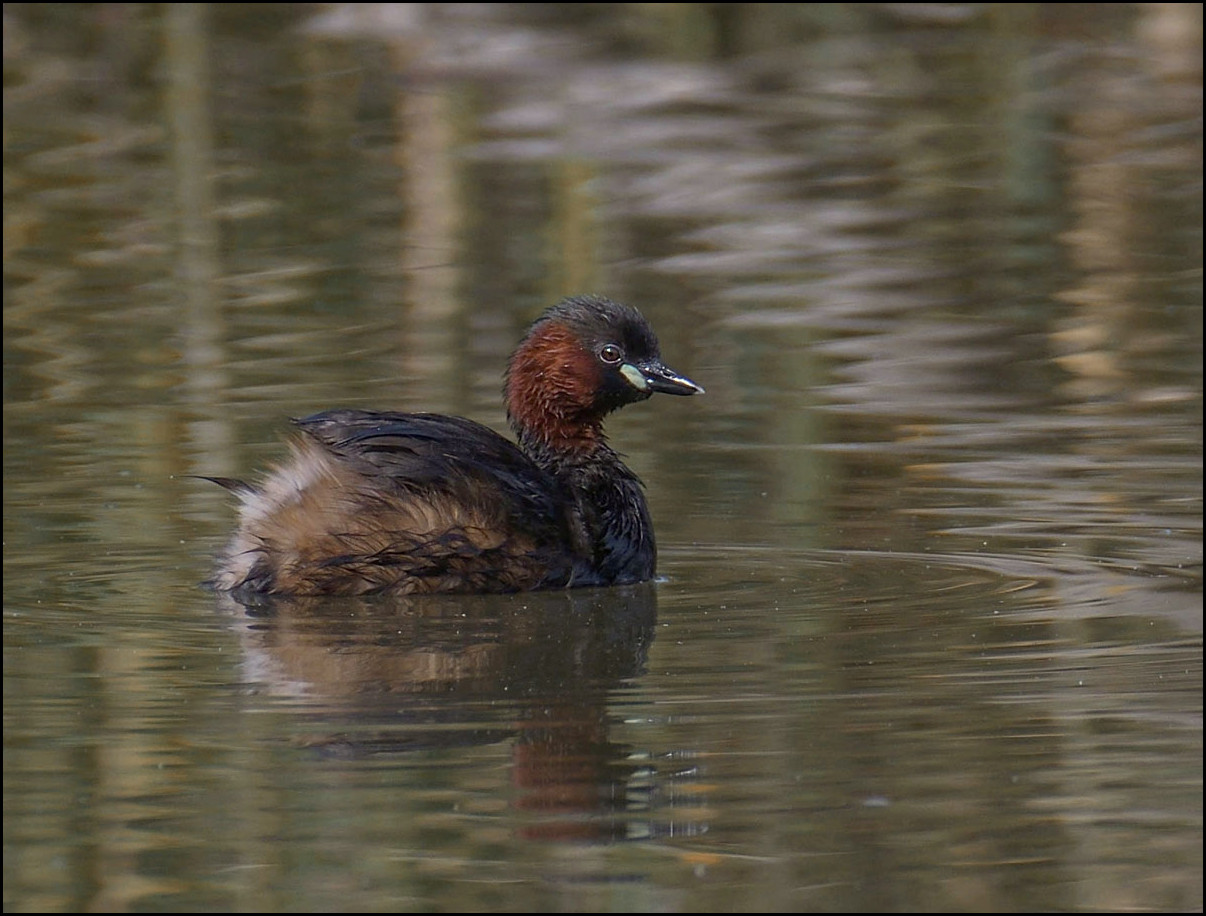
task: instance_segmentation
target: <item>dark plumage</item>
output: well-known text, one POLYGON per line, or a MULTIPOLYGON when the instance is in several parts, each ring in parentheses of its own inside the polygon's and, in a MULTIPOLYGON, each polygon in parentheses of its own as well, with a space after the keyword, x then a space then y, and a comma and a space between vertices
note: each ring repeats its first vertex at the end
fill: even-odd
POLYGON ((637 310, 600 297, 583 296, 564 300, 536 319, 510 360, 506 380, 507 410, 518 446, 473 420, 432 414, 333 410, 295 421, 302 434, 291 443, 292 459, 256 486, 226 478, 212 478, 241 497, 240 525, 220 560, 212 585, 226 590, 289 595, 448 592, 493 592, 638 582, 654 576, 657 550, 640 481, 607 445, 601 426, 605 414, 658 392, 690 396, 704 389, 662 364, 657 339, 637 310))

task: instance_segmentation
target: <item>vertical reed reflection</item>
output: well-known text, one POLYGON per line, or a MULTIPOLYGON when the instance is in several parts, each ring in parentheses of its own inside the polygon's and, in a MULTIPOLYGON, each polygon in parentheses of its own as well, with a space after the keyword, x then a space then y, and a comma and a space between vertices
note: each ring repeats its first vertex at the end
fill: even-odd
POLYGON ((212 86, 209 63, 209 13, 208 4, 176 3, 167 5, 163 16, 164 58, 167 81, 164 104, 171 129, 171 164, 174 181, 173 213, 177 232, 176 259, 177 299, 184 310, 179 326, 185 361, 184 397, 191 410, 186 424, 198 463, 208 474, 228 474, 234 470, 233 444, 236 435, 220 409, 228 385, 224 342, 225 324, 218 290, 221 273, 216 219, 212 117, 209 100, 212 86))
POLYGON ((394 156, 399 169, 400 197, 404 205, 399 254, 399 300, 405 288, 405 304, 399 307, 399 325, 405 338, 402 347, 402 373, 411 386, 410 395, 428 411, 456 412, 455 396, 463 370, 456 339, 457 323, 462 311, 461 277, 456 256, 462 229, 464 200, 459 190, 455 98, 446 86, 405 79, 417 59, 427 52, 421 32, 422 5, 409 5, 415 16, 392 33, 388 48, 396 73, 404 75, 395 91, 394 110, 396 133, 394 156))

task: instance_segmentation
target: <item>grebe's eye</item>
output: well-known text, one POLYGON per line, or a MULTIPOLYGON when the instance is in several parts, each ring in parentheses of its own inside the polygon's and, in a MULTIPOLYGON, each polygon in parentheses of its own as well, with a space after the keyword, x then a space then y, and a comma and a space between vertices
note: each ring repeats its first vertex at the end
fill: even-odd
POLYGON ((599 349, 598 356, 603 362, 612 365, 618 364, 623 358, 623 352, 620 347, 614 344, 606 344, 599 349))

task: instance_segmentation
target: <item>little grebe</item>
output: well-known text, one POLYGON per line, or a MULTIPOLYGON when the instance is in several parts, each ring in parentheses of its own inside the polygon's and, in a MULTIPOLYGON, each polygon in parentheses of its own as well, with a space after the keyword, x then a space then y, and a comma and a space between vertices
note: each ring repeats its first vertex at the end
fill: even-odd
POLYGON ((658 392, 679 395, 702 393, 703 388, 661 362, 658 341, 644 318, 634 309, 598 296, 569 297, 543 313, 531 326, 507 366, 505 389, 508 419, 518 438, 518 447, 485 426, 466 419, 432 414, 332 410, 294 421, 304 434, 291 443, 292 460, 255 486, 224 478, 209 478, 240 495, 240 525, 221 558, 211 585, 223 590, 280 595, 357 595, 378 593, 499 592, 640 582, 654 576, 656 559, 654 535, 640 481, 607 444, 601 426, 606 414, 658 392))

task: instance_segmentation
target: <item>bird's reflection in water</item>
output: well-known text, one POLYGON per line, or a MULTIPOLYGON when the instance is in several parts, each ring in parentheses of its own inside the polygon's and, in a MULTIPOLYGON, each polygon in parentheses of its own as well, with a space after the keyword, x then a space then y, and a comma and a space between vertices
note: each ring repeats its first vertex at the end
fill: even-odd
POLYGON ((607 841, 648 834, 654 829, 641 811, 649 806, 649 766, 628 748, 610 741, 612 692, 644 671, 656 619, 656 585, 644 583, 622 587, 535 592, 500 596, 438 596, 262 599, 243 605, 224 593, 218 599, 236 622, 244 648, 245 681, 274 694, 299 698, 298 711, 309 719, 302 744, 327 755, 358 757, 511 741, 516 808, 523 812, 521 834, 532 839, 607 841))

